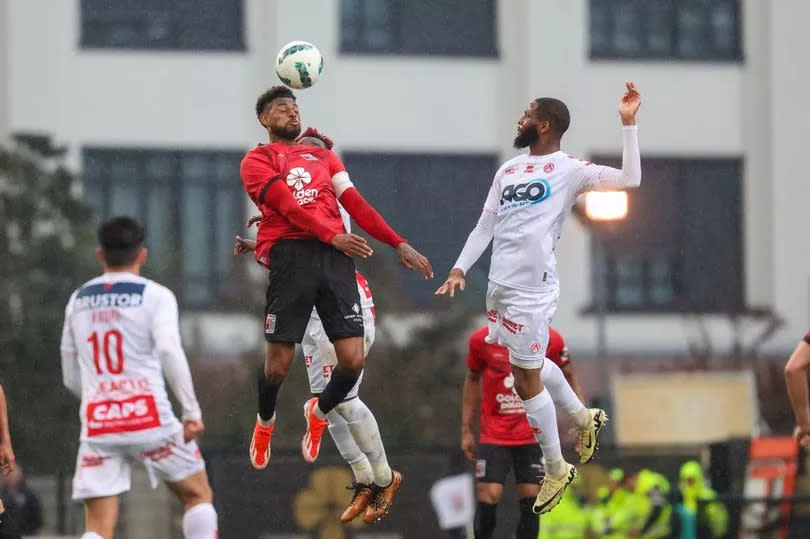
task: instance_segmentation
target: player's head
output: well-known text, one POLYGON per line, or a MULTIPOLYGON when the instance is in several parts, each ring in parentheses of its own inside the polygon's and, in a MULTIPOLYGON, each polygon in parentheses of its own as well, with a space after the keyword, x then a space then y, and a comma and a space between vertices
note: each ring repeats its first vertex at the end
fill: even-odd
POLYGON ((287 86, 274 86, 258 97, 256 104, 256 112, 259 123, 277 138, 287 141, 294 141, 301 131, 300 116, 294 93, 287 86))
POLYGON ((529 147, 540 141, 559 142, 570 125, 570 114, 566 105, 558 99, 544 97, 533 100, 524 112, 518 122, 518 133, 514 140, 514 146, 519 149, 529 147))
POLYGON ((299 144, 315 146, 325 149, 331 150, 334 144, 331 138, 312 127, 308 127, 295 141, 299 144))
POLYGON ((144 246, 145 236, 145 229, 138 221, 130 217, 118 216, 109 219, 102 223, 98 230, 98 239, 97 258, 106 269, 126 268, 131 269, 138 269, 145 263, 147 256, 147 251, 144 246))

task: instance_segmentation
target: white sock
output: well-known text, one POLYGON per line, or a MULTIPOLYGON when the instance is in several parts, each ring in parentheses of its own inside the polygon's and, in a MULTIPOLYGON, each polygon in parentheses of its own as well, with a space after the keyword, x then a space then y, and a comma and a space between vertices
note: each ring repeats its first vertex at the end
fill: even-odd
POLYGON ((551 395, 555 405, 567 413, 572 419, 575 425, 580 429, 587 427, 592 420, 590 413, 571 387, 562 371, 553 361, 546 359, 543 363, 541 374, 541 381, 551 395))
POLYGON ((212 503, 200 503, 186 510, 182 522, 182 526, 185 539, 216 539, 218 530, 217 515, 212 503))
POLYGON ((95 532, 85 532, 81 537, 80 539, 105 539, 101 535, 95 532))
POLYGON ((543 459, 546 464, 546 471, 554 476, 559 475, 562 471, 561 465, 563 461, 554 403, 548 390, 544 388, 540 393, 527 400, 523 401, 528 420, 535 434, 535 437, 543 452, 543 459))
POLYGON ((370 462, 375 484, 379 486, 388 486, 393 478, 392 471, 388 463, 376 420, 371 411, 360 398, 355 398, 339 404, 335 409, 345 420, 354 440, 370 462))
POLYGON ((272 416, 269 420, 263 420, 257 413, 257 418, 258 422, 261 426, 266 428, 267 427, 271 426, 275 422, 276 418, 276 413, 274 412, 272 416))
POLYGON ((326 415, 329 422, 328 428, 331 436, 334 441, 336 446, 344 460, 351 466, 355 479, 356 483, 369 485, 373 482, 374 478, 371 465, 368 459, 357 444, 354 439, 345 420, 336 410, 332 410, 326 415))

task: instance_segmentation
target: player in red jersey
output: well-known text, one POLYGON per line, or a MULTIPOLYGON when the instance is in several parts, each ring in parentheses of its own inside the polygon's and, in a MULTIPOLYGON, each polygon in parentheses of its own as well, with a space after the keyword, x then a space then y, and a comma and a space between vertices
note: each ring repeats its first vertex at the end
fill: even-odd
MULTIPOLYGON (((327 415, 329 433, 341 455, 350 466, 354 475, 354 480, 350 487, 354 492, 351 502, 339 518, 345 524, 362 514, 364 522, 371 523, 384 517, 391 505, 395 492, 386 492, 378 486, 388 484, 392 473, 374 415, 358 395, 362 375, 346 398, 327 415), (379 479, 379 485, 375 487, 375 479, 379 479)), ((316 398, 322 393, 331 376, 336 360, 334 347, 329 341, 317 312, 314 308, 301 345, 307 369, 312 396, 316 398)), ((371 290, 365 278, 358 271, 357 276, 358 293, 361 299, 360 309, 364 320, 364 353, 366 356, 375 338, 375 312, 371 290)), ((308 128, 297 139, 297 143, 332 150, 333 142, 329 137, 313 128, 308 128)), ((237 235, 233 252, 234 256, 255 252, 257 241, 243 238, 237 235)), ((319 447, 302 446, 304 457, 309 463, 317 458, 319 447)), ((340 208, 346 231, 350 231, 350 217, 340 208)), ((247 228, 261 221, 262 215, 257 215, 248 220, 247 228)))
MULTIPOLYGON (((508 350, 502 346, 485 342, 489 330, 484 326, 470 336, 467 362, 468 370, 464 386, 462 409, 461 447, 468 459, 476 462, 477 492, 478 505, 475 522, 475 539, 490 539, 495 531, 497 506, 503 494, 503 485, 511 467, 514 472, 519 496, 520 516, 516 532, 516 539, 535 539, 538 535, 539 520, 531 508, 539 490, 541 452, 525 413, 522 401, 515 391, 508 350), (480 403, 480 443, 477 450, 473 424, 480 403)), ((544 380, 561 369, 565 379, 582 399, 581 386, 574 372, 564 340, 558 332, 550 327, 549 342, 545 356, 552 362, 545 362, 541 374, 544 380)))
POLYGON ((807 377, 810 370, 810 332, 809 330, 792 353, 785 367, 785 374, 787 390, 796 421, 794 435, 803 447, 810 448, 810 400, 808 396, 808 384, 807 377))
MULTIPOLYGON (((257 237, 256 259, 269 268, 265 315, 265 339, 268 343, 264 366, 259 375, 259 411, 250 447, 250 462, 258 469, 266 467, 270 456, 270 443, 275 424, 276 396, 294 358, 295 344, 302 341, 313 307, 317 309, 326 334, 334 346, 338 363, 319 398, 309 400, 305 411, 307 429, 302 446, 313 460, 317 455, 323 431, 327 424, 326 415, 344 400, 359 378, 364 365, 364 332, 353 259, 343 254, 370 256, 372 251, 361 237, 346 233, 338 207, 338 200, 358 225, 374 237, 396 249, 405 268, 420 270, 427 279, 433 276, 430 263, 389 226, 355 189, 340 159, 331 151, 317 147, 295 144, 301 130, 299 110, 293 92, 287 87, 270 88, 257 99, 256 108, 257 119, 268 132, 270 143, 249 151, 241 163, 241 176, 245 189, 262 214, 257 237)), ((391 472, 386 485, 374 478, 380 507, 386 510, 402 479, 399 473, 391 472)))

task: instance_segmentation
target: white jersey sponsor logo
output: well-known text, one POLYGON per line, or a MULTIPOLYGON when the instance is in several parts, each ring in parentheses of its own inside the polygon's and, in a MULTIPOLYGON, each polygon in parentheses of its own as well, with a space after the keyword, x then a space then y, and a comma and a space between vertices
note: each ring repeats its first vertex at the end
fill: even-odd
POLYGON ((504 163, 495 176, 483 209, 495 217, 490 280, 497 284, 524 291, 539 292, 558 286, 557 263, 554 251, 565 220, 578 195, 589 190, 616 185, 623 176, 622 171, 576 159, 560 151, 545 155, 522 154, 504 163))
POLYGON ((75 353, 81 379, 81 407, 82 439, 115 443, 146 443, 181 427, 174 414, 166 391, 161 361, 154 348, 155 331, 167 331, 167 327, 177 327, 177 307, 173 294, 163 286, 134 274, 122 273, 105 275, 90 281, 75 291, 67 307, 62 348, 75 353))

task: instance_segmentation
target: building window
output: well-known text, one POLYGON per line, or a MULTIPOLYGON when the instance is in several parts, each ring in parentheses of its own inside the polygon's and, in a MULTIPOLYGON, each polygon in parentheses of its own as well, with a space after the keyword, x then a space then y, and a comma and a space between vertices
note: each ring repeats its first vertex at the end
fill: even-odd
POLYGON ((590 55, 592 59, 631 59, 635 60, 652 59, 663 59, 693 61, 742 61, 741 28, 741 8, 739 0, 590 0, 590 55))
MULTIPOLYGON (((594 228, 592 277, 594 294, 598 293, 599 268, 605 268, 606 308, 614 312, 677 312, 708 313, 739 312, 744 309, 743 276, 742 201, 742 162, 738 159, 667 159, 645 158, 642 163, 643 179, 640 187, 629 192, 629 213, 626 219, 604 226, 599 225, 594 228)), ((596 157, 596 162, 620 167, 620 159, 596 157)))
POLYGON ((340 0, 340 50, 344 53, 465 56, 478 57, 490 57, 497 56, 495 40, 495 0, 340 0))
MULTIPOLYGON (((360 191, 399 233, 412 242, 415 248, 429 258, 437 276, 443 275, 452 267, 469 233, 476 224, 498 163, 496 155, 348 153, 342 156, 349 173, 360 191)), ((426 308, 434 305, 433 288, 425 285, 425 281, 414 272, 399 271, 394 260, 391 271, 386 273, 387 290, 400 294, 396 303, 413 308, 426 308)), ((471 272, 484 281, 488 273, 489 258, 485 253, 471 272)), ((391 250, 377 250, 374 258, 388 253, 395 254, 391 250)), ((368 278, 374 283, 375 273, 368 278)), ((359 264, 361 272, 365 264, 359 264)))
POLYGON ((222 51, 240 51, 245 49, 243 31, 243 0, 139 0, 134 2, 102 0, 81 0, 81 47, 86 48, 150 49, 165 50, 222 51))
POLYGON ((140 150, 91 148, 84 150, 84 191, 99 220, 118 215, 133 215, 147 226, 148 272, 174 290, 186 308, 209 308, 215 306, 222 295, 233 269, 232 247, 234 234, 244 227, 245 199, 239 177, 240 152, 201 151, 140 150))

